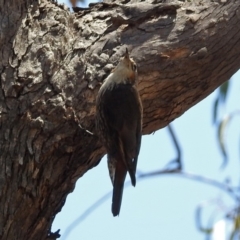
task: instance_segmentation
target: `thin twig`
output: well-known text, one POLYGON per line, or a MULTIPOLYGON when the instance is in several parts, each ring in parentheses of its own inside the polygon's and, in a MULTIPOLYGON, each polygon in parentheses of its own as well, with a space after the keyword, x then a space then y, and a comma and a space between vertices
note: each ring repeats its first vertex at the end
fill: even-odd
POLYGON ((240 195, 239 197, 235 190, 234 192, 234 187, 231 187, 227 184, 222 183, 210 178, 204 177, 200 175, 197 175, 193 173, 183 171, 175 170, 171 170, 165 169, 167 170, 154 171, 156 172, 143 173, 138 176, 138 178, 154 177, 157 176, 169 174, 174 174, 177 176, 200 182, 211 185, 218 188, 223 191, 224 191, 230 195, 235 201, 239 202, 240 200, 240 195))
POLYGON ((169 131, 171 137, 173 141, 173 145, 175 146, 177 154, 177 158, 173 161, 171 161, 168 165, 174 162, 176 162, 178 165, 178 169, 181 170, 183 166, 182 161, 180 145, 178 141, 175 133, 173 129, 171 124, 170 123, 167 127, 169 131))
POLYGON ((98 207, 102 204, 111 196, 112 192, 111 190, 110 192, 109 192, 100 198, 86 210, 76 219, 69 225, 64 233, 61 238, 62 240, 66 240, 67 238, 67 237, 74 228, 86 218, 98 207))
MULTIPOLYGON (((185 178, 192 180, 199 181, 199 182, 211 185, 229 194, 235 201, 239 202, 240 200, 240 196, 237 195, 236 191, 233 191, 234 187, 231 187, 228 185, 209 178, 198 175, 192 173, 181 171, 178 169, 164 169, 159 171, 144 173, 139 173, 136 179, 140 181, 150 177, 154 177, 169 174, 174 174, 177 176, 185 178)), ((67 240, 67 237, 74 228, 85 219, 98 207, 102 204, 111 196, 112 192, 113 191, 110 191, 99 199, 92 205, 72 223, 68 226, 61 239, 63 240, 67 240)), ((124 186, 125 188, 130 186, 131 181, 127 181, 124 186)))

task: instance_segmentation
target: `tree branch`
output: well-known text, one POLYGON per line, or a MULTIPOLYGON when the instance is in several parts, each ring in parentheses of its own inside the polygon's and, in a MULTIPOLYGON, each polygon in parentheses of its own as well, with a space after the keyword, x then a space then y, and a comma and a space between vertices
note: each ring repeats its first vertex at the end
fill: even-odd
POLYGON ((131 50, 131 55, 138 64, 139 72, 139 89, 143 103, 144 112, 143 133, 148 134, 163 127, 200 101, 233 75, 240 66, 240 1, 229 1, 225 3, 204 1, 194 3, 174 1, 162 2, 148 0, 144 2, 121 4, 120 0, 110 4, 98 4, 76 14, 71 13, 64 6, 52 1, 42 0, 36 1, 11 0, 0 2, 1 13, 0 62, 1 87, 0 94, 0 121, 1 125, 0 138, 0 210, 3 214, 0 220, 0 239, 44 239, 57 212, 61 210, 68 193, 73 190, 76 180, 99 162, 105 151, 94 133, 95 97, 103 80, 113 68, 127 47, 131 50))
MULTIPOLYGON (((190 180, 197 181, 217 188, 226 193, 231 197, 232 197, 234 201, 238 203, 240 200, 240 196, 237 191, 234 190, 234 187, 232 187, 227 184, 222 183, 213 179, 192 173, 187 172, 179 170, 180 169, 164 169, 157 171, 153 172, 141 173, 138 174, 137 177, 138 182, 142 180, 145 180, 151 177, 157 177, 164 176, 168 174, 173 175, 177 175, 175 176, 186 178, 190 180)), ((69 225, 66 230, 62 236, 62 240, 65 240, 72 230, 76 227, 83 221, 96 209, 107 200, 111 197, 112 191, 110 191, 100 198, 80 215, 80 216, 69 225)), ((125 184, 124 188, 131 186, 131 182, 127 181, 125 184)))
POLYGON ((173 142, 173 144, 176 150, 177 154, 177 155, 176 159, 173 160, 167 164, 169 166, 173 164, 173 163, 177 163, 177 167, 175 169, 181 170, 183 169, 182 156, 180 146, 178 140, 177 142, 177 138, 171 125, 170 123, 167 127, 168 129, 173 142))
POLYGON ((147 173, 142 173, 138 176, 140 179, 142 178, 159 176, 160 175, 170 174, 174 174, 177 176, 185 178, 196 181, 210 185, 211 185, 220 189, 221 190, 226 192, 230 196, 237 202, 239 202, 240 200, 240 195, 234 190, 235 188, 228 185, 230 184, 225 184, 213 179, 201 176, 202 175, 196 175, 196 174, 184 171, 175 170, 171 170, 165 169, 167 170, 163 170, 147 173))

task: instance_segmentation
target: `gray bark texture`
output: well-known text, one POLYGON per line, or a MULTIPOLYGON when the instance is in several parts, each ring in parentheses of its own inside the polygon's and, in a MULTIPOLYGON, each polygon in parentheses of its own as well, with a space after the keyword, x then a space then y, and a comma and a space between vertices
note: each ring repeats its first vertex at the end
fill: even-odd
POLYGON ((76 181, 87 171, 98 164, 105 152, 95 133, 94 126, 95 104, 96 95, 103 80, 113 68, 128 47, 131 57, 137 62, 139 71, 139 88, 144 110, 143 133, 148 134, 165 126, 207 96, 228 79, 240 68, 240 0, 213 1, 208 0, 176 1, 108 1, 92 5, 87 9, 81 9, 76 13, 70 12, 67 8, 52 1, 42 0, 0 0, 0 74, 1 78, 0 97, 0 225, 0 240, 21 240, 32 239, 37 240, 56 239, 58 235, 50 232, 54 217, 61 209, 67 196, 74 188, 76 181))

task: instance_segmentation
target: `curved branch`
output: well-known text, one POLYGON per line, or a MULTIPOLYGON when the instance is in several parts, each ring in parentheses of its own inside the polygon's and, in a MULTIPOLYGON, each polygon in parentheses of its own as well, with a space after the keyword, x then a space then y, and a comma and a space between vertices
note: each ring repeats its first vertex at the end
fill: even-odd
POLYGON ((171 137, 173 142, 173 144, 176 150, 177 154, 177 155, 176 159, 172 161, 169 163, 167 164, 169 165, 173 164, 175 161, 177 164, 177 169, 182 170, 183 168, 182 160, 182 156, 179 142, 178 141, 175 133, 174 132, 173 128, 172 127, 170 123, 168 126, 167 126, 171 137))
MULTIPOLYGON (((230 196, 232 197, 235 202, 239 203, 240 199, 240 195, 234 189, 234 187, 231 187, 227 184, 222 183, 213 179, 194 174, 195 173, 184 172, 186 171, 181 171, 178 169, 174 170, 164 169, 158 171, 143 173, 142 172, 137 175, 137 179, 138 181, 145 180, 150 177, 158 177, 163 175, 172 174, 181 177, 196 181, 210 185, 215 187, 226 193, 230 196)), ((67 237, 74 228, 84 220, 97 208, 102 204, 108 199, 112 196, 112 191, 111 191, 106 194, 100 198, 86 210, 75 220, 68 226, 62 237, 63 240, 67 239, 67 237)), ((131 186, 131 182, 127 181, 124 186, 124 188, 131 186)))
POLYGON ((172 174, 176 175, 177 176, 185 178, 203 183, 208 184, 217 188, 225 192, 231 196, 236 202, 239 202, 240 200, 240 195, 234 189, 236 188, 232 187, 231 187, 227 184, 222 183, 216 180, 198 175, 189 172, 176 170, 171 170, 165 169, 167 170, 163 170, 146 173, 142 173, 138 175, 139 178, 154 177, 161 175, 172 174))

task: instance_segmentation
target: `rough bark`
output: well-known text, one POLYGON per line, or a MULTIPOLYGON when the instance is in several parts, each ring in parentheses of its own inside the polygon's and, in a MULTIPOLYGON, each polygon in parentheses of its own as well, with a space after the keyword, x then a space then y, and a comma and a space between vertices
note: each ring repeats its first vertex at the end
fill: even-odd
POLYGON ((235 73, 240 66, 240 0, 222 1, 191 1, 195 3, 166 1, 123 1, 128 3, 121 5, 121 1, 107 1, 115 3, 93 5, 88 9, 73 13, 61 5, 44 0, 1 0, 0 5, 0 72, 1 76, 0 105, 1 128, 0 135, 0 236, 1 240, 12 239, 18 240, 56 238, 58 234, 50 234, 50 228, 55 215, 64 204, 67 194, 73 190, 76 180, 99 162, 105 151, 94 134, 95 97, 101 83, 116 63, 127 47, 131 50, 131 55, 138 64, 139 70, 139 90, 142 98, 144 110, 144 134, 148 134, 165 126, 204 98, 235 73))

